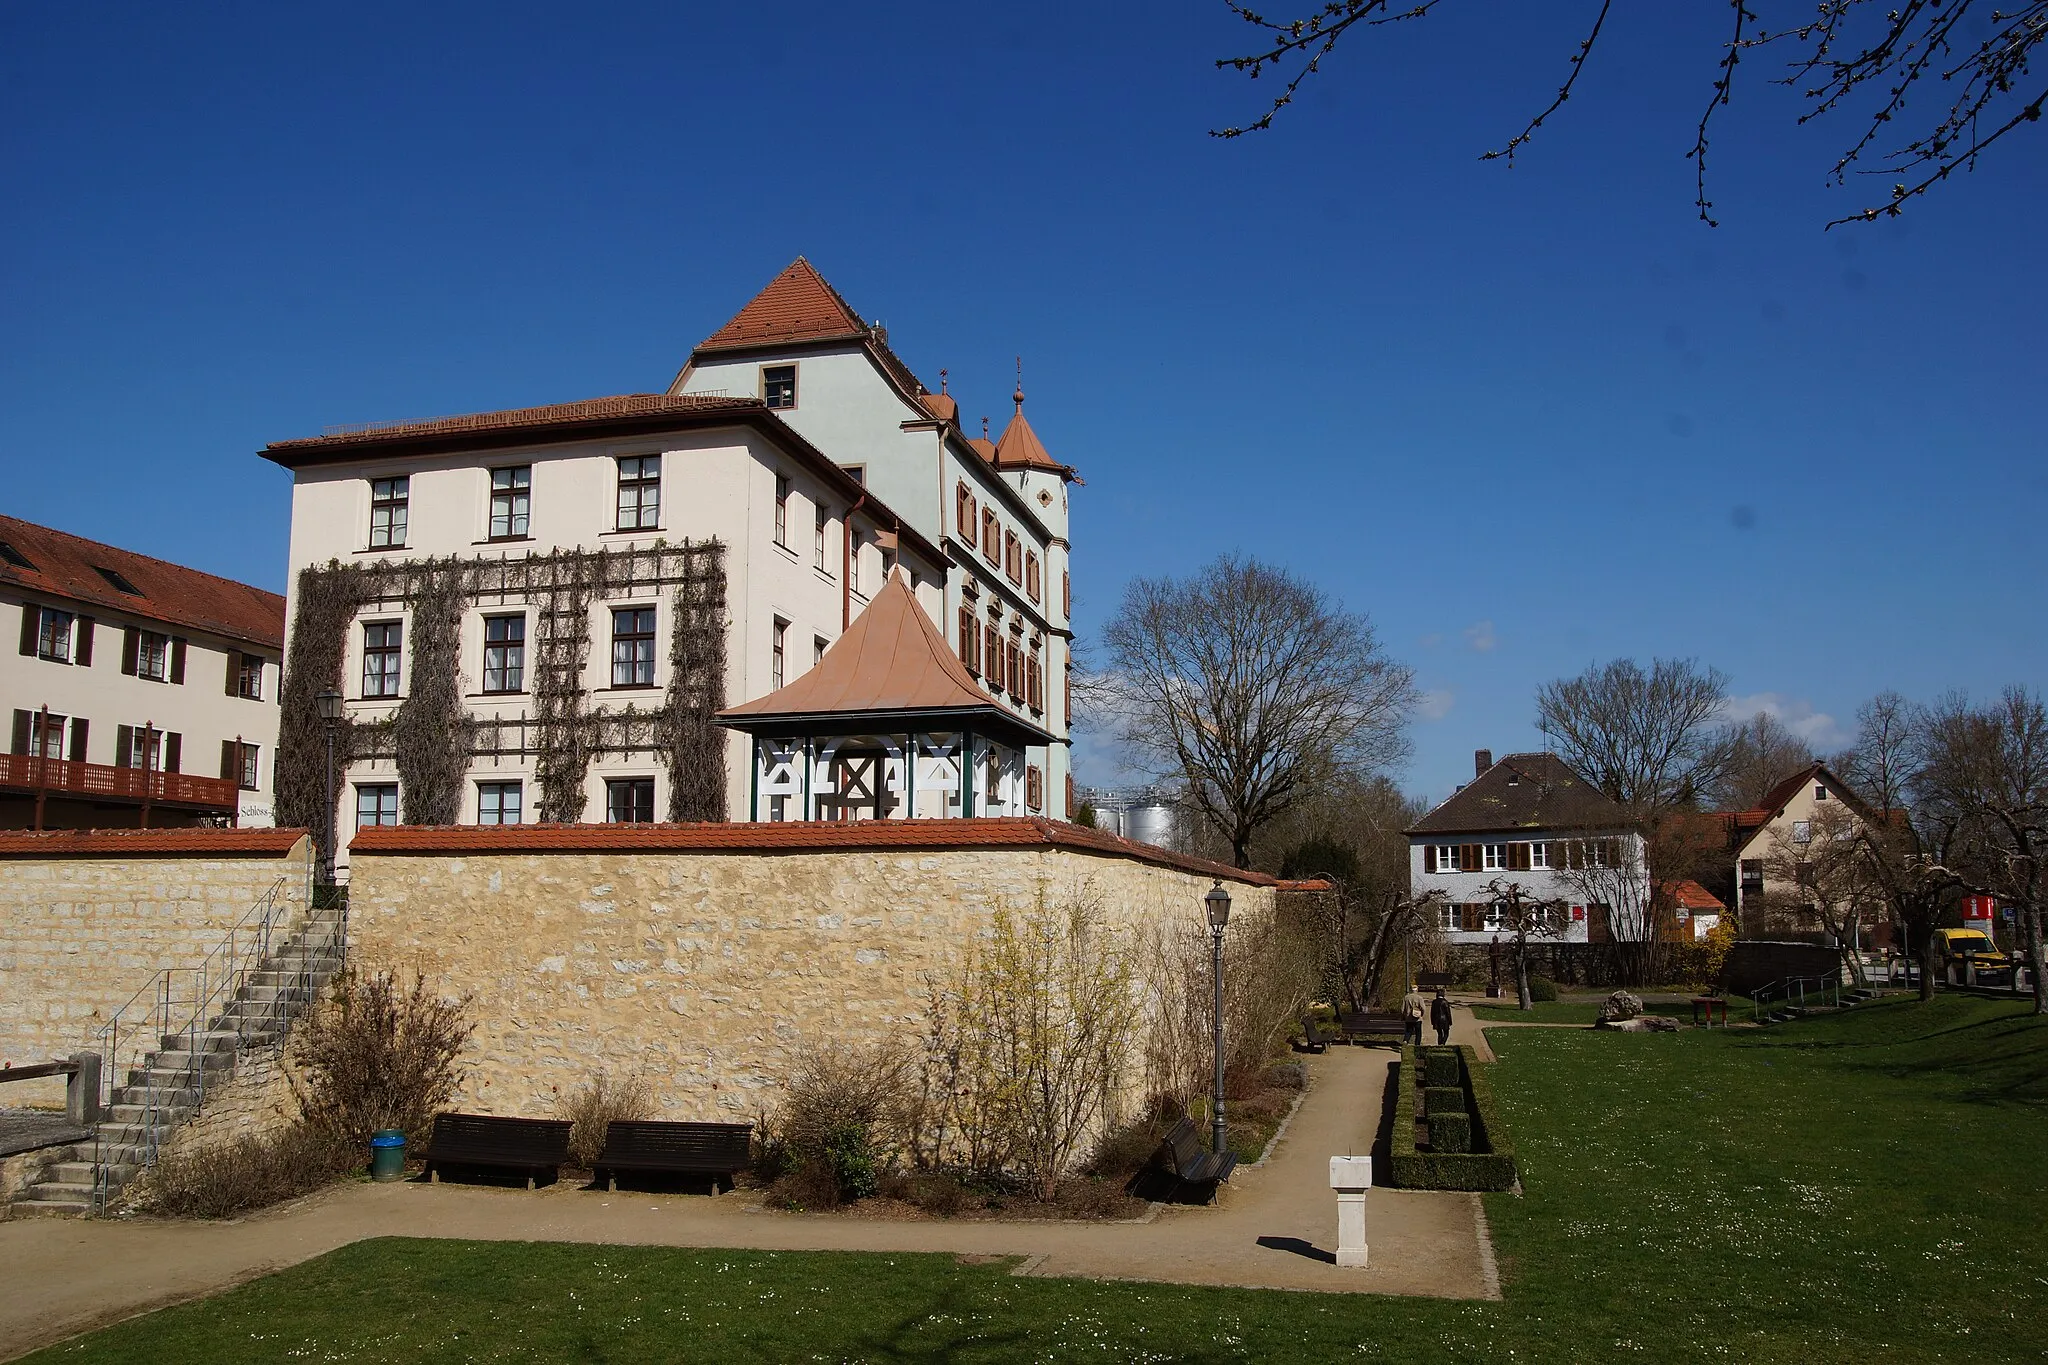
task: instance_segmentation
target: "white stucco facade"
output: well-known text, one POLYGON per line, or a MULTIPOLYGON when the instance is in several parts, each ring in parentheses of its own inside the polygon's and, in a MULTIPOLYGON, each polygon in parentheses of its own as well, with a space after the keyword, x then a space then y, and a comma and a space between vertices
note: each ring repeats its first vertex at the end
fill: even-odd
POLYGON ((1648 875, 1640 836, 1622 831, 1557 831, 1520 829, 1498 832, 1410 836, 1411 893, 1418 898, 1435 891, 1443 898, 1436 914, 1448 942, 1484 944, 1508 932, 1494 903, 1493 882, 1517 884, 1525 898, 1550 902, 1562 908, 1562 931, 1554 941, 1583 943, 1596 938, 1596 923, 1609 921, 1601 910, 1606 885, 1626 880, 1641 889, 1612 897, 1632 908, 1647 904, 1648 875), (1600 860, 1612 865, 1577 871, 1566 869, 1567 858, 1600 860))

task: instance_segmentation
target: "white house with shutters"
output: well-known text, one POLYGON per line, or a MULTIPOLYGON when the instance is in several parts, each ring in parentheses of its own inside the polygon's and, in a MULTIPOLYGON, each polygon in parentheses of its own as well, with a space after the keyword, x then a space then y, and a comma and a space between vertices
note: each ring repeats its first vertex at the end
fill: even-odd
POLYGON ((11 716, 7 753, 0 756, 0 828, 160 827, 211 824, 268 825, 278 726, 277 697, 286 604, 274 593, 21 520, 0 515, 0 630, 17 648, 0 652, 0 704, 11 716))
POLYGON ((1507 933, 1495 886, 1516 883, 1524 897, 1554 906, 1558 942, 1599 942, 1640 933, 1649 922, 1649 878, 1641 836, 1630 829, 1624 810, 1552 753, 1510 754, 1495 762, 1488 750, 1475 751, 1475 778, 1409 828, 1412 894, 1438 893, 1442 929, 1451 943, 1483 944, 1507 933))

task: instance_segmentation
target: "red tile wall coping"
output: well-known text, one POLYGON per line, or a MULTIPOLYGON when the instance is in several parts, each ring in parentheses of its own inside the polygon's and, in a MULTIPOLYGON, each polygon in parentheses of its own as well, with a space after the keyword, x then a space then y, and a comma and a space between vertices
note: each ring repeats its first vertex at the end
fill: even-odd
POLYGON ((0 858, 59 859, 78 857, 186 857, 287 856, 308 831, 288 828, 189 828, 162 830, 67 830, 36 832, 20 831, 0 832, 0 858))
POLYGON ((1284 883, 1266 875, 1132 841, 1096 829, 1035 817, 827 822, 727 822, 721 823, 367 827, 357 831, 349 849, 356 854, 456 854, 468 852, 733 852, 774 853, 807 851, 1026 848, 1056 847, 1118 856, 1204 876, 1258 886, 1315 889, 1314 883, 1284 883))

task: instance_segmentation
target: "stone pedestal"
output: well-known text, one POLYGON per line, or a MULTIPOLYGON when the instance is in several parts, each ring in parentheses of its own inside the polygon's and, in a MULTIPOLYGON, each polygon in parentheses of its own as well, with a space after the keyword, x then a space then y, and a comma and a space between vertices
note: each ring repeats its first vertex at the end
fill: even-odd
POLYGON ((1335 1255, 1339 1267, 1364 1267, 1367 1263, 1367 1248, 1365 1227, 1365 1196, 1371 1185, 1371 1160, 1369 1156, 1346 1156, 1330 1158, 1330 1182, 1338 1198, 1338 1243, 1335 1255))

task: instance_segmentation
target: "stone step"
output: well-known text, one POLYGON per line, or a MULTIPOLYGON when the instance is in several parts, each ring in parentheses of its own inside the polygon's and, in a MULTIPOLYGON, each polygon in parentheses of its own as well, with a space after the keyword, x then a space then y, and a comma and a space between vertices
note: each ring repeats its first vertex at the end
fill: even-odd
POLYGON ((90 1204, 93 1198, 94 1188, 89 1171, 84 1180, 40 1180, 28 1190, 36 1199, 90 1204))
MULTIPOLYGON (((48 1163, 44 1166, 41 1179, 66 1184, 84 1184, 90 1186, 94 1178, 94 1163, 89 1160, 67 1160, 48 1163)), ((106 1170, 110 1183, 125 1184, 140 1167, 131 1163, 108 1163, 106 1170)))
POLYGON ((233 1031, 216 1026, 201 1030, 183 1031, 161 1035, 160 1042, 161 1054, 184 1051, 211 1052, 229 1049, 234 1047, 236 1036, 233 1031))
POLYGON ((176 1072, 190 1070, 196 1067, 211 1071, 231 1068, 235 1059, 231 1050, 192 1052, 168 1049, 157 1054, 151 1060, 150 1070, 158 1072, 176 1072))
POLYGON ((67 1201, 17 1197, 9 1206, 9 1216, 19 1218, 44 1217, 82 1218, 89 1214, 91 1207, 90 1200, 82 1204, 67 1201))
POLYGON ((139 1105, 151 1103, 174 1105, 197 1105, 201 1093, 194 1087, 164 1084, 159 1086, 135 1085, 120 1087, 112 1096, 111 1105, 139 1105))
POLYGON ((152 1112, 157 1116, 157 1126, 161 1128, 181 1122, 194 1112, 194 1106, 159 1104, 153 1108, 143 1105, 116 1104, 110 1107, 107 1122, 116 1125, 146 1125, 152 1112))

